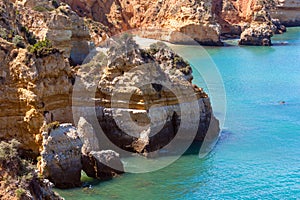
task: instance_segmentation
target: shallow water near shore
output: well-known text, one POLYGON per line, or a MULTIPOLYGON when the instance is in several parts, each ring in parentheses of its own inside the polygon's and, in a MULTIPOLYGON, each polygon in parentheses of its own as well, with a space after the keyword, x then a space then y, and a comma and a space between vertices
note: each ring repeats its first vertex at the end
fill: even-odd
MULTIPOLYGON (((300 144, 300 27, 295 28, 289 28, 287 33, 273 37, 274 47, 256 47, 236 46, 234 41, 230 41, 231 46, 221 47, 205 47, 220 72, 224 82, 227 98, 227 110, 225 124, 218 143, 210 154, 204 158, 199 159, 198 155, 185 155, 168 167, 155 172, 143 174, 125 174, 110 181, 102 182, 90 182, 91 187, 66 190, 55 190, 66 199, 102 199, 106 200, 115 199, 203 199, 300 199, 300 156, 299 152, 300 144), (280 101, 285 101, 285 104, 280 104, 280 101)), ((206 60, 202 57, 194 54, 193 47, 185 46, 181 51, 189 52, 187 58, 196 70, 198 66, 205 66, 206 60)), ((214 111, 217 117, 220 112, 218 103, 222 102, 218 97, 212 98, 214 111)), ((194 82, 200 86, 204 84, 199 74, 194 73, 194 82)))

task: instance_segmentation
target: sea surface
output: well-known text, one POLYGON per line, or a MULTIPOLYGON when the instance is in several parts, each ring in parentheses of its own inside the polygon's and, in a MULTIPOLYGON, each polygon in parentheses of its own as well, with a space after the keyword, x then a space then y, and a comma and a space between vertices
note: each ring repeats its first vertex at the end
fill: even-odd
POLYGON ((216 66, 223 80, 227 101, 217 94, 211 97, 216 116, 220 118, 225 117, 225 123, 219 140, 214 149, 205 157, 200 159, 198 155, 185 155, 171 165, 158 171, 142 174, 125 174, 110 181, 99 182, 83 177, 83 181, 92 181, 87 183, 91 187, 66 190, 55 190, 66 199, 94 200, 99 199, 107 200, 122 199, 126 200, 143 199, 151 200, 190 199, 300 199, 300 28, 289 28, 287 33, 273 37, 274 47, 255 47, 237 46, 237 40, 227 41, 228 45, 224 47, 205 47, 213 63, 208 63, 207 56, 199 55, 193 46, 186 46, 177 48, 188 56, 184 57, 192 63, 194 70, 195 83, 212 92, 219 91, 220 85, 205 84, 200 74, 203 66, 210 67, 216 66), (223 111, 224 102, 226 107, 226 115, 223 111), (279 103, 284 100, 285 104, 279 103))

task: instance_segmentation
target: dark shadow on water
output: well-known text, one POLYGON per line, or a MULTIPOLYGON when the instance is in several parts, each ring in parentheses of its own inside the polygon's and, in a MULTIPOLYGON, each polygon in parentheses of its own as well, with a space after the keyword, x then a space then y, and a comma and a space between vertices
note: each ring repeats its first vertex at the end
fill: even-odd
POLYGON ((220 135, 219 139, 216 145, 219 145, 217 144, 221 143, 231 136, 233 134, 230 130, 226 129, 222 130, 222 131, 220 135))
POLYGON ((290 42, 284 41, 276 41, 274 42, 273 40, 273 45, 271 46, 292 46, 292 44, 288 43, 290 42))
POLYGON ((193 142, 189 148, 185 151, 184 155, 190 155, 199 154, 199 152, 202 142, 196 141, 194 142, 193 142))
MULTIPOLYGON (((184 155, 198 155, 202 144, 202 142, 196 141, 194 141, 189 148, 185 151, 184 155)), ((221 143, 228 138, 229 138, 232 133, 232 132, 228 131, 230 130, 224 129, 221 133, 219 137, 217 142, 212 150, 213 152, 213 150, 217 145, 221 143)))

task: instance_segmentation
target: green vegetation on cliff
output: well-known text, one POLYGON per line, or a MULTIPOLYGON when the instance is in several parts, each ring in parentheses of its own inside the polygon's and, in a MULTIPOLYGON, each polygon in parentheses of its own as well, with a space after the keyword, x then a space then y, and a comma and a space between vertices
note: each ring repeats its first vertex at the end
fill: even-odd
POLYGON ((38 178, 36 171, 35 165, 31 162, 21 157, 18 150, 21 143, 14 139, 8 142, 2 141, 0 143, 0 199, 19 199, 23 200, 32 199, 46 199, 61 200, 61 198, 51 190, 51 184, 46 180, 38 178))

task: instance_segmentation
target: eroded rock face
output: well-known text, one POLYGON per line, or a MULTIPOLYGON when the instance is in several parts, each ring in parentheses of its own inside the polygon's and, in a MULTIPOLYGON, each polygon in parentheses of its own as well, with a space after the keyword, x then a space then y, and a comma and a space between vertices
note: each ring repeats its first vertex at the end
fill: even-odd
POLYGON ((240 45, 249 45, 264 46, 268 46, 272 45, 271 40, 272 35, 278 30, 278 27, 274 25, 270 15, 266 8, 264 4, 262 4, 256 3, 253 12, 251 16, 252 20, 249 27, 245 27, 245 29, 242 33, 239 42, 240 45))
POLYGON ((271 45, 271 38, 273 34, 280 34, 286 31, 286 28, 281 23, 278 19, 273 19, 275 16, 274 15, 270 16, 270 12, 274 9, 275 6, 272 1, 245 0, 219 0, 215 2, 214 7, 214 11, 217 17, 216 18, 218 22, 221 26, 221 38, 241 38, 240 44, 245 45, 255 45, 259 46, 264 45, 271 45))
POLYGON ((104 180, 110 179, 114 177, 118 174, 120 174, 124 172, 123 164, 120 159, 119 154, 114 151, 110 150, 100 151, 100 144, 98 140, 97 135, 93 127, 93 125, 88 122, 85 118, 81 117, 78 123, 78 131, 80 139, 84 142, 81 150, 82 154, 82 168, 90 178, 91 177, 99 179, 104 180))
POLYGON ((280 20, 281 23, 286 26, 300 26, 300 2, 295 0, 279 0, 277 5, 275 9, 271 12, 272 17, 280 20))
POLYGON ((187 42, 184 37, 179 37, 177 33, 183 33, 194 39, 204 45, 222 45, 220 38, 220 27, 215 21, 214 15, 212 12, 213 1, 209 0, 195 1, 196 0, 188 1, 187 0, 181 1, 172 0, 164 1, 127 1, 123 0, 119 1, 112 0, 103 2, 101 1, 90 1, 62 0, 67 3, 81 16, 88 16, 97 21, 102 23, 112 29, 113 34, 130 29, 143 28, 152 29, 156 29, 157 33, 146 33, 146 36, 141 33, 141 36, 173 42, 187 42), (161 31, 160 29, 163 29, 167 31, 161 31))
MULTIPOLYGON (((268 13, 272 6, 272 2, 268 2, 255 0, 227 0, 177 1, 173 0, 161 1, 127 1, 123 0, 119 1, 112 0, 104 2, 100 1, 94 1, 62 0, 71 6, 73 10, 81 16, 87 16, 110 28, 112 34, 114 34, 131 29, 143 29, 134 31, 141 36, 156 39, 177 43, 188 43, 191 38, 203 45, 222 45, 220 38, 221 34, 223 38, 233 37, 239 37, 244 30, 249 27, 249 24, 260 21, 268 15, 263 8, 268 7, 268 13)), ((281 2, 278 13, 280 13, 280 9, 284 5, 292 4, 294 6, 298 7, 295 2, 285 1, 291 3, 285 3, 281 2)), ((291 21, 297 22, 298 18, 294 12, 291 21)), ((262 23, 258 26, 264 26, 264 30, 269 27, 262 23)), ((265 35, 260 35, 255 39, 265 38, 265 35)), ((250 45, 261 45, 261 43, 254 42, 250 45)), ((291 10, 291 6, 286 6, 287 10, 291 10)), ((252 29, 257 29, 253 26, 259 27, 253 24, 252 29)), ((273 24, 266 24, 270 26, 273 24)), ((275 32, 280 33, 280 31, 275 32)))
POLYGON ((0 38, 0 80, 0 103, 2 110, 0 114, 0 139, 7 139, 16 138, 21 142, 22 148, 33 151, 36 154, 38 154, 42 139, 40 134, 40 130, 45 120, 43 114, 46 111, 51 111, 53 114, 53 120, 64 122, 71 120, 70 95, 72 84, 72 71, 68 63, 60 52, 51 53, 42 57, 38 57, 34 54, 30 53, 25 49, 18 49, 12 44, 5 41, 0 38))
POLYGON ((124 169, 123 164, 120 159, 119 154, 111 150, 107 150, 105 151, 93 151, 91 152, 87 155, 83 155, 82 157, 83 169, 89 177, 97 178, 98 179, 105 180, 110 179, 120 174, 124 173, 124 169), (113 169, 112 167, 108 166, 113 166, 113 169))
POLYGON ((95 130, 101 144, 100 148, 118 150, 118 148, 128 151, 142 153, 146 153, 156 151, 168 145, 176 136, 178 140, 189 141, 197 140, 202 141, 206 135, 210 124, 214 124, 217 128, 213 129, 211 133, 216 140, 219 133, 218 123, 213 115, 211 105, 206 93, 200 88, 191 84, 192 76, 192 70, 188 63, 187 63, 164 44, 157 44, 147 51, 140 49, 130 37, 125 36, 124 40, 111 42, 114 44, 119 44, 122 46, 111 46, 104 56, 102 52, 93 59, 89 64, 83 65, 77 74, 79 78, 74 88, 73 97, 74 114, 80 116, 85 116, 89 118, 89 110, 93 110, 93 107, 96 103, 96 116, 101 127, 101 130, 95 130), (94 95, 93 88, 96 93, 96 102, 93 102, 94 96, 89 99, 89 95, 94 95), (182 132, 187 133, 182 135, 177 134, 179 127, 182 132), (106 135, 101 136, 101 131, 106 135))
POLYGON ((62 124, 57 127, 56 126, 48 128, 48 131, 43 133, 43 149, 41 153, 41 160, 39 166, 40 172, 46 178, 53 182, 56 187, 61 188, 69 188, 76 187, 81 185, 80 179, 82 166, 81 161, 81 149, 83 144, 78 135, 76 128, 69 124, 62 124))
POLYGON ((265 46, 270 46, 272 45, 271 40, 272 35, 273 37, 273 32, 270 27, 271 26, 265 25, 252 25, 244 31, 241 35, 241 39, 239 40, 239 44, 242 45, 246 45, 265 46))

